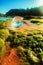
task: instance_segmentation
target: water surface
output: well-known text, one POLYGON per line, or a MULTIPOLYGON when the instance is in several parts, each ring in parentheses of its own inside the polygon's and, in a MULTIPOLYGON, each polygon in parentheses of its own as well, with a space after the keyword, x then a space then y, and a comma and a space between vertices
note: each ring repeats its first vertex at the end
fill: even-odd
POLYGON ((0 17, 0 20, 3 20, 4 21, 12 19, 11 17, 0 17))

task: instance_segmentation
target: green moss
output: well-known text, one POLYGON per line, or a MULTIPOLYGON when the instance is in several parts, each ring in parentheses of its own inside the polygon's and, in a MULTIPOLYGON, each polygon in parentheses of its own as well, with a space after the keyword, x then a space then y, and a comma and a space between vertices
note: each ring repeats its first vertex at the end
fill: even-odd
POLYGON ((5 44, 4 40, 0 38, 0 56, 4 56, 5 48, 5 44))
POLYGON ((43 62, 43 61, 40 60, 42 59, 43 53, 42 56, 41 55, 42 52, 43 52, 43 31, 42 30, 32 30, 30 31, 25 35, 25 34, 21 33, 20 32, 18 33, 18 32, 14 32, 13 31, 12 32, 10 31, 10 36, 7 38, 7 41, 10 41, 11 42, 10 46, 11 48, 16 48, 17 49, 18 55, 19 57, 22 58, 22 60, 31 64, 33 63, 33 65, 35 64, 36 65, 40 64, 40 62, 43 62), (38 56, 38 55, 40 55, 38 56), (40 56, 40 57, 39 56, 40 56), (41 57, 41 58, 40 58, 41 57), (34 60, 35 59, 35 60, 34 60))
POLYGON ((43 20, 41 19, 33 19, 32 18, 31 23, 38 24, 38 25, 43 24, 43 20))
POLYGON ((9 35, 9 30, 7 29, 0 29, 0 38, 4 39, 5 40, 9 35))

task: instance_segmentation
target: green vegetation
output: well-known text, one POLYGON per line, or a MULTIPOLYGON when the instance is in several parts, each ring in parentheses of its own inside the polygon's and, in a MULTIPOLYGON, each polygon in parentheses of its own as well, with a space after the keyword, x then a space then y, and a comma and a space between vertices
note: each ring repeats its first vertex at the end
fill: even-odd
POLYGON ((1 20, 0 21, 0 29, 4 29, 5 27, 4 28, 5 24, 5 21, 1 20))
POLYGON ((43 19, 31 19, 31 23, 38 24, 38 25, 43 24, 43 19))
POLYGON ((9 33, 8 29, 0 29, 0 38, 4 39, 5 41, 6 39, 9 35, 9 33))
POLYGON ((2 57, 4 55, 5 51, 5 44, 4 40, 0 38, 0 57, 2 57))
MULTIPOLYGON (((43 65, 43 31, 39 30, 32 30, 30 31, 26 34, 26 35, 22 33, 19 32, 18 34, 18 32, 10 31, 10 35, 7 39, 6 41, 10 41, 11 44, 10 45, 11 48, 16 48, 17 50, 18 53, 19 51, 18 55, 21 59, 22 57, 22 59, 24 62, 28 62, 28 65, 30 62, 30 65, 32 64, 35 65, 33 64, 38 65, 40 65, 41 62, 42 64, 43 65)), ((21 62, 22 62, 22 61, 21 60, 21 62)))
MULTIPOLYGON (((42 30, 39 30, 38 29, 36 30, 36 29, 35 30, 30 30, 30 31, 26 30, 27 31, 27 34, 24 34, 25 32, 22 33, 22 32, 17 32, 13 30, 9 30, 10 29, 4 28, 2 27, 2 28, 0 28, 0 56, 3 56, 4 55, 4 51, 5 51, 7 43, 9 47, 10 46, 11 49, 14 48, 17 50, 18 53, 16 54, 22 59, 20 62, 21 65, 24 65, 22 63, 24 63, 25 62, 25 65, 40 65, 40 64, 43 65, 43 31, 42 30), (8 44, 8 42, 10 42, 10 44, 8 44)), ((8 22, 4 24, 8 24, 8 22)), ((3 25, 0 25, 3 26, 3 25)), ((10 23, 9 23, 10 24, 10 23)), ((7 51, 7 50, 6 51, 7 51)))
POLYGON ((1 13, 0 12, 0 17, 4 17, 6 15, 1 13))

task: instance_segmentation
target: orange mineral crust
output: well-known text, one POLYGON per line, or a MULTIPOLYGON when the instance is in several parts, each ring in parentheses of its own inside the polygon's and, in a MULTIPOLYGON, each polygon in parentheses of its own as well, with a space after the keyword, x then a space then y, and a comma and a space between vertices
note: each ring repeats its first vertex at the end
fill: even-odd
POLYGON ((19 58, 16 54, 16 50, 12 49, 9 55, 3 58, 2 65, 19 65, 19 58))

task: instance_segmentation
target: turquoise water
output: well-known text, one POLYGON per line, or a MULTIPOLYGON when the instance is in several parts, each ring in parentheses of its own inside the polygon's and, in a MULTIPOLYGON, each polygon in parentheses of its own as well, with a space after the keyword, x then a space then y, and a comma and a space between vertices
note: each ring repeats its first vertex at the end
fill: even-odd
POLYGON ((10 17, 0 17, 0 20, 7 21, 5 20, 12 19, 11 17, 10 17))
MULTIPOLYGON (((15 28, 18 28, 23 25, 23 22, 18 22, 20 21, 17 22, 13 21, 11 26, 15 28)), ((5 21, 10 19, 11 20, 14 18, 8 17, 0 17, 0 20, 5 21)))
POLYGON ((12 25, 14 28, 18 28, 23 25, 23 22, 13 22, 12 25))
POLYGON ((22 22, 16 23, 15 29, 16 28, 17 28, 23 25, 23 23, 22 22))

